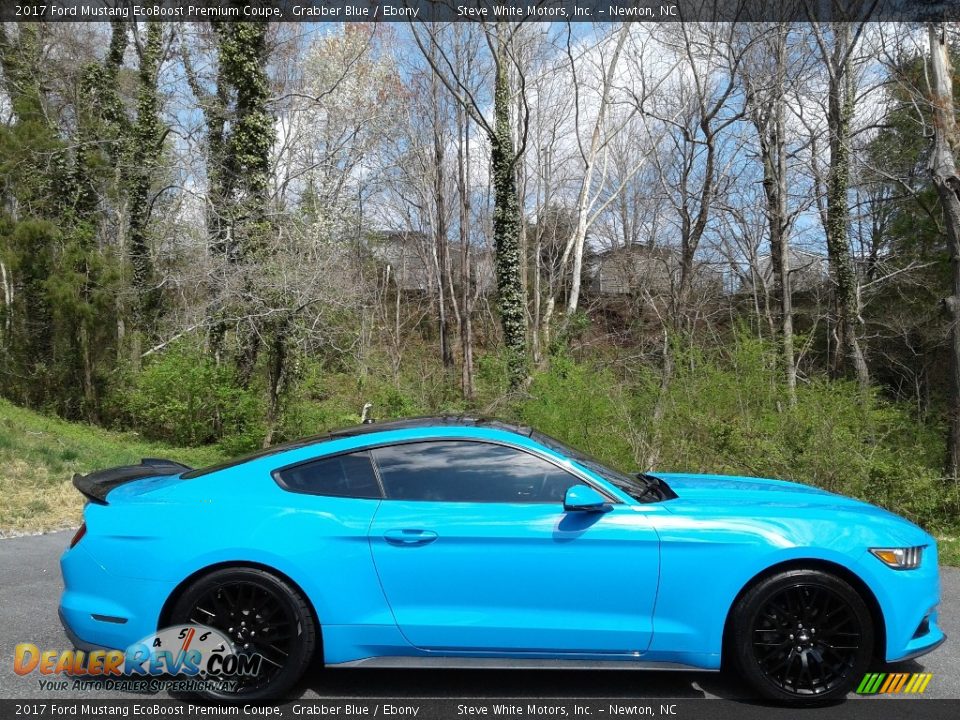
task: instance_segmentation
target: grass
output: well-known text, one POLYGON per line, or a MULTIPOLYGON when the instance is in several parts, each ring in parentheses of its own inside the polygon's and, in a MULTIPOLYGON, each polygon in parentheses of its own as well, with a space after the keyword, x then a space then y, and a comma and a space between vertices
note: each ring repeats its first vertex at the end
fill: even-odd
POLYGON ((936 533, 937 539, 939 561, 941 565, 946 565, 954 567, 960 567, 960 531, 954 531, 948 534, 944 533, 936 533))
POLYGON ((79 525, 84 498, 72 486, 73 474, 114 466, 135 463, 144 457, 166 457, 194 466, 208 465, 223 459, 223 452, 217 447, 179 448, 144 440, 135 433, 118 433, 79 423, 72 423, 38 414, 15 406, 0 398, 0 536, 59 529, 79 525))

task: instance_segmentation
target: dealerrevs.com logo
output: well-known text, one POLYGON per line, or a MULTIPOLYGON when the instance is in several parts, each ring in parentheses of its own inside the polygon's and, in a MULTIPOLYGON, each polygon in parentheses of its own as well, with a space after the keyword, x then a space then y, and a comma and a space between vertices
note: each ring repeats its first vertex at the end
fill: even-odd
POLYGON ((926 689, 932 678, 932 673, 869 673, 864 676, 856 691, 857 694, 922 694, 926 689))
POLYGON ((258 676, 262 657, 258 654, 238 654, 224 635, 215 629, 199 625, 178 625, 163 629, 131 645, 125 650, 98 650, 87 652, 80 650, 42 650, 32 643, 19 643, 14 649, 14 672, 22 676, 37 672, 41 677, 40 690, 67 690, 69 680, 55 680, 52 676, 63 676, 74 680, 74 688, 81 681, 97 681, 112 689, 178 689, 189 690, 212 689, 232 691, 242 679, 258 676))

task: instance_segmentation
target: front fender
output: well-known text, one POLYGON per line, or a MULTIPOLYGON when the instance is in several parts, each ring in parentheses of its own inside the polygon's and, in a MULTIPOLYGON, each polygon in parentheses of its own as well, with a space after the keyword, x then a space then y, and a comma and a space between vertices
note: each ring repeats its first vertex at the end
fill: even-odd
POLYGON ((940 599, 935 542, 924 533, 930 545, 920 569, 909 571, 892 571, 868 552, 869 547, 893 544, 920 531, 911 526, 885 528, 886 522, 867 524, 838 512, 820 518, 792 517, 786 511, 776 518, 726 517, 701 508, 689 513, 674 512, 654 518, 661 541, 661 578, 655 612, 652 651, 706 652, 719 663, 727 617, 738 595, 758 577, 779 566, 806 561, 837 566, 859 579, 873 596, 880 611, 886 644, 881 653, 888 661, 908 654, 916 644, 934 642, 942 635, 933 620, 931 634, 919 639, 912 638, 918 626, 940 599))

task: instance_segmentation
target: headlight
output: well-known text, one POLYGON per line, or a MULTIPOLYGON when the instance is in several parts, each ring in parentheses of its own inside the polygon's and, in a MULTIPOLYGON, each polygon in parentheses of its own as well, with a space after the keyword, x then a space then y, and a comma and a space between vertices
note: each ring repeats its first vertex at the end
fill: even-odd
POLYGON ((921 565, 923 545, 914 547, 900 548, 870 548, 870 552, 888 566, 894 569, 901 570, 915 569, 921 565))

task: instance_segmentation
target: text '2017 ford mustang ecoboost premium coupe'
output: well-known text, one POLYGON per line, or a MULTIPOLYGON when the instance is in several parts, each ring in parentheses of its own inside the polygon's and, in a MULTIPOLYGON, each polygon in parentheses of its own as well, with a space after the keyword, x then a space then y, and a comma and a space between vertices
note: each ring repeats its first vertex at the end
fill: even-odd
POLYGON ((441 417, 368 424, 274 447, 225 465, 197 470, 160 459, 75 477, 75 485, 89 498, 82 527, 61 560, 65 586, 59 615, 78 648, 125 648, 164 627, 195 624, 218 630, 239 655, 260 655, 259 671, 228 690, 206 692, 208 697, 261 699, 286 694, 317 653, 326 666, 435 667, 596 667, 715 670, 732 662, 763 698, 797 703, 843 697, 873 663, 906 659, 931 651, 945 639, 937 623, 939 580, 935 539, 915 525, 880 508, 807 486, 777 480, 665 473, 626 476, 536 431, 489 420, 441 417))

